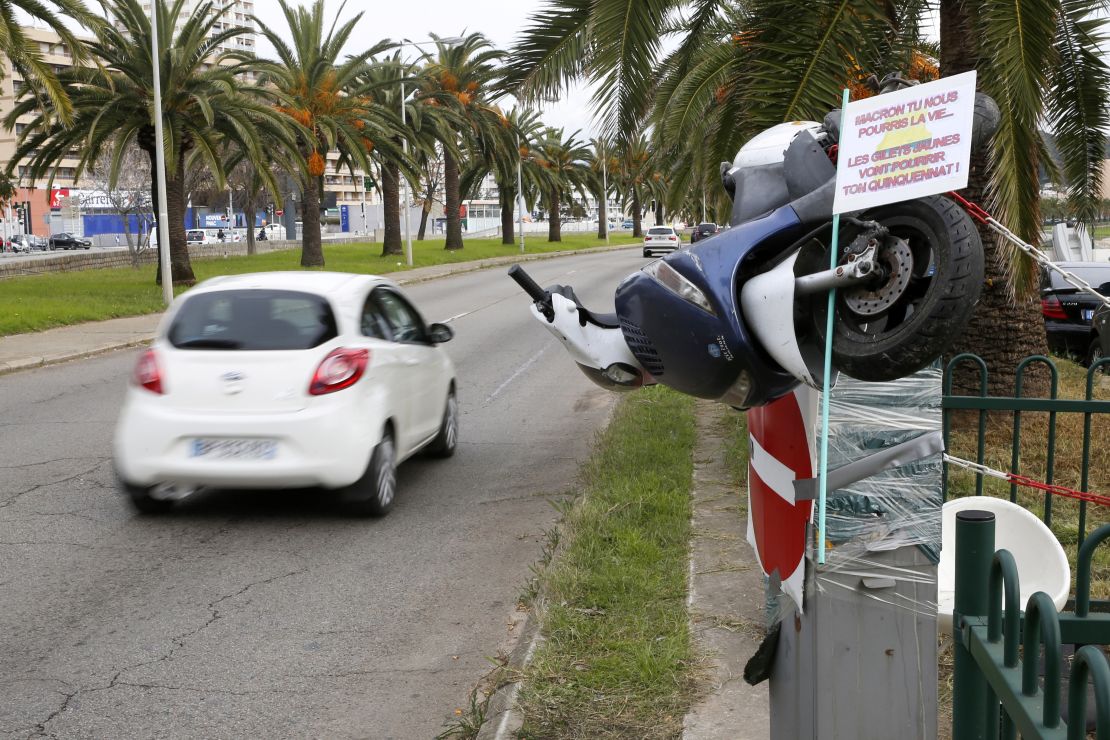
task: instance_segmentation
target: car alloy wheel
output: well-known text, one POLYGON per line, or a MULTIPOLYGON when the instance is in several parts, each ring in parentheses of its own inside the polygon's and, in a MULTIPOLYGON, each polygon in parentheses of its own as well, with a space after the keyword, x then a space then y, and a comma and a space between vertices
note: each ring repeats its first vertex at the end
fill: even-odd
POLYGON ((457 445, 459 425, 458 406, 457 398, 453 388, 448 391, 443 419, 439 432, 434 440, 426 448, 430 455, 445 458, 453 455, 457 445))

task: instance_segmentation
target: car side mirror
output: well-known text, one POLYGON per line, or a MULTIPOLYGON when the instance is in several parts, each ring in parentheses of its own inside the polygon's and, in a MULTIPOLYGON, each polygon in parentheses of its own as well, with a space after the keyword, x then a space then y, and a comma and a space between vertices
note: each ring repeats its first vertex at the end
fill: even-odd
POLYGON ((431 342, 435 344, 441 344, 450 341, 454 336, 454 331, 449 325, 441 323, 433 323, 428 328, 428 335, 431 342))

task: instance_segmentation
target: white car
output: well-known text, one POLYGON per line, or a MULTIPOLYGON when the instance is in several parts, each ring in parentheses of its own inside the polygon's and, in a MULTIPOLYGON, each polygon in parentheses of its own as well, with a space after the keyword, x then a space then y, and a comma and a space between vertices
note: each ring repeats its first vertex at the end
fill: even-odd
POLYGON ((381 277, 321 272, 279 272, 220 277, 208 280, 177 299, 162 321, 153 344, 138 360, 114 436, 114 460, 119 481, 139 511, 158 514, 201 487, 234 488, 320 487, 338 490, 357 513, 380 516, 390 510, 395 497, 395 465, 423 449, 443 458, 453 454, 458 440, 458 409, 454 366, 440 345, 454 336, 447 324, 426 324, 395 283, 381 277))
POLYGON ((673 252, 682 245, 677 232, 672 226, 653 226, 647 230, 644 236, 643 249, 643 257, 649 257, 658 252, 673 252))

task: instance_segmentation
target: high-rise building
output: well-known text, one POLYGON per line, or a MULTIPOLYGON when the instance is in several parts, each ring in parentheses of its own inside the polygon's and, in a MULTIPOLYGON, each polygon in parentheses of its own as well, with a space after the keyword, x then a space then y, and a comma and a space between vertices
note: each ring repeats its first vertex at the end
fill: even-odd
MULTIPOLYGON (((256 52, 257 34, 256 27, 252 18, 255 11, 255 2, 251 0, 214 0, 215 8, 220 17, 218 22, 213 28, 213 32, 221 32, 230 28, 245 28, 247 32, 232 38, 216 48, 221 51, 243 51, 251 53, 256 52)), ((175 34, 200 4, 207 0, 186 0, 179 18, 175 34)), ((148 15, 151 9, 151 0, 146 0, 141 6, 148 15)))

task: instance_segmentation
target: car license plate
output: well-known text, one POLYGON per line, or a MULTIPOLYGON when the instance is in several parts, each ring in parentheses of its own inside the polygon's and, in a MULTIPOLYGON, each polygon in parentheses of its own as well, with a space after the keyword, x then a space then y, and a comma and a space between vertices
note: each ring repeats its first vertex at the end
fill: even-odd
POLYGON ((1088 321, 1092 320, 1094 312, 1094 309, 1085 309, 1081 310, 1081 320, 1088 321))
POLYGON ((261 439, 214 439, 198 438, 193 440, 190 449, 190 457, 203 457, 211 459, 272 460, 276 455, 277 444, 275 440, 261 439))

